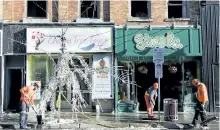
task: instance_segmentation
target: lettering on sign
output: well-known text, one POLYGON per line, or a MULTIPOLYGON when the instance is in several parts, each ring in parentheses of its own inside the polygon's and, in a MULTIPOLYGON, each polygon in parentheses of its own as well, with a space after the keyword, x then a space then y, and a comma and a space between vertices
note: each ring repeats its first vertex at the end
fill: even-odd
POLYGON ((134 41, 136 45, 136 49, 141 50, 141 51, 146 49, 147 48, 156 48, 156 47, 160 48, 164 48, 166 47, 172 49, 179 49, 183 48, 183 44, 181 42, 179 38, 175 37, 173 33, 171 32, 169 32, 164 35, 166 36, 157 36, 151 37, 147 34, 138 34, 134 36, 134 41))

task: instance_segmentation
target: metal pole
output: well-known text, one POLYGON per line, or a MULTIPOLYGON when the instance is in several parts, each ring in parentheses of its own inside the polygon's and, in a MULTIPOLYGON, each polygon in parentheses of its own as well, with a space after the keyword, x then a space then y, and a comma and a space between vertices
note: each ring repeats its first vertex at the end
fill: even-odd
POLYGON ((58 123, 60 123, 60 119, 61 105, 61 88, 59 86, 59 92, 58 99, 59 103, 58 108, 58 123))
POLYGON ((160 92, 160 78, 158 78, 158 118, 160 122, 160 99, 161 101, 160 92))
POLYGON ((130 81, 130 74, 129 67, 129 63, 127 63, 127 68, 128 66, 127 71, 128 71, 127 74, 127 82, 128 80, 127 87, 127 101, 130 101, 130 83, 129 85, 130 81))
POLYGON ((184 79, 185 81, 184 76, 184 62, 182 59, 181 64, 182 62, 181 67, 182 71, 181 69, 182 73, 182 101, 181 103, 182 107, 183 112, 184 111, 183 107, 184 109, 184 100, 185 92, 185 88, 184 79))
MULTIPOLYGON (((61 106, 61 98, 62 90, 60 85, 59 89, 58 102, 59 100, 58 111, 58 124, 60 122, 60 118, 61 106)), ((61 50, 62 54, 64 54, 65 46, 64 39, 65 41, 64 34, 63 30, 62 28, 61 42, 62 42, 61 46, 61 50)))

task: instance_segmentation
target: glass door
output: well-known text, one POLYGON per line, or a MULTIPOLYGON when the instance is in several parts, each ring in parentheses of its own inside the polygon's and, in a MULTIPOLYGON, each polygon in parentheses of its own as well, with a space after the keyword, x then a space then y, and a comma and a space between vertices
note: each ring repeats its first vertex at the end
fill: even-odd
MULTIPOLYGON (((88 86, 85 83, 84 78, 83 80, 77 72, 76 75, 80 86, 80 90, 83 98, 86 102, 87 103, 86 107, 84 107, 83 106, 82 111, 90 111, 92 108, 92 96, 90 92, 90 90, 88 90, 88 86)), ((90 68, 92 64, 92 58, 90 57, 85 57, 83 58, 88 65, 90 68)), ((74 60, 75 64, 77 67, 78 68, 82 69, 83 72, 84 70, 84 69, 79 60, 74 60)), ((73 99, 73 94, 70 92, 73 90, 68 90, 67 97, 69 98, 67 99, 71 101, 72 97, 73 99)), ((91 73, 88 78, 90 79, 91 82, 91 73)), ((80 108, 79 105, 78 107, 80 108)))

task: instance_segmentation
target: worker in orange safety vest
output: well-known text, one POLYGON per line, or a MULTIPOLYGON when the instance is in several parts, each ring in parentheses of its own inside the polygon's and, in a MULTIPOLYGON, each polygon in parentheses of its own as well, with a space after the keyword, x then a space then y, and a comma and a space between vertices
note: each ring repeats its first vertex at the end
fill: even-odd
POLYGON ((144 97, 145 99, 147 110, 148 118, 152 118, 154 117, 153 115, 153 111, 155 104, 155 103, 157 96, 158 83, 154 83, 153 86, 152 86, 149 88, 148 89, 145 93, 144 97))
POLYGON ((41 86, 40 82, 35 82, 33 86, 26 86, 20 89, 21 97, 20 99, 21 103, 20 122, 19 120, 20 125, 20 129, 25 129, 29 128, 27 126, 27 122, 29 107, 29 105, 33 105, 34 103, 35 90, 41 86))
MULTIPOLYGON (((200 82, 198 79, 194 79, 193 78, 192 83, 196 88, 197 86, 197 92, 195 94, 197 98, 195 114, 193 120, 192 124, 195 126, 197 125, 199 114, 201 118, 201 121, 203 121, 207 119, 207 117, 205 109, 206 106, 208 101, 208 97, 207 88, 205 84, 200 82)), ((205 126, 207 126, 207 124, 202 125, 205 126)))

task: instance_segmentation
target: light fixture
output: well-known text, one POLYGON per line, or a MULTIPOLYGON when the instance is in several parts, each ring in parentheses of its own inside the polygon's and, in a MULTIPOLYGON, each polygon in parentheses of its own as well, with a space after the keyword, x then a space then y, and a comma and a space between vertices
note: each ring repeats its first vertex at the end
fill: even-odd
POLYGON ((147 74, 148 72, 148 68, 147 67, 143 65, 143 66, 138 67, 138 71, 143 74, 147 74))
POLYGON ((173 74, 177 72, 177 67, 173 65, 168 68, 168 70, 171 71, 169 72, 173 74))

